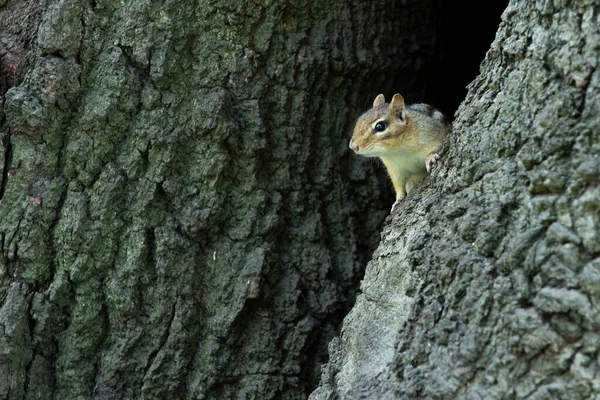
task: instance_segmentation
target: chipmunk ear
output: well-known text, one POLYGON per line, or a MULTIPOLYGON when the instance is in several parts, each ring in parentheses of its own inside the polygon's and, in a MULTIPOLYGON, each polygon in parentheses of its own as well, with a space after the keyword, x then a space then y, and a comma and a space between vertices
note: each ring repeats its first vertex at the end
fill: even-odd
POLYGON ((375 108, 380 105, 385 103, 385 98, 383 94, 379 94, 375 99, 373 103, 373 108, 375 108))
POLYGON ((404 121, 406 120, 405 111, 405 105, 403 97, 399 94, 395 94, 393 97, 392 101, 390 102, 389 109, 390 114, 404 121))

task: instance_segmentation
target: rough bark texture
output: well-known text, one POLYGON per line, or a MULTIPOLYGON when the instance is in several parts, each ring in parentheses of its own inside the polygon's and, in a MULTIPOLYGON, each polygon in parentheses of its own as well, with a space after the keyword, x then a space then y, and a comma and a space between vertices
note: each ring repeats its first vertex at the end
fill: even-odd
POLYGON ((382 182, 347 151, 347 134, 356 115, 379 91, 402 83, 407 98, 422 98, 419 81, 427 77, 435 23, 429 2, 348 0, 283 2, 103 0, 51 0, 42 5, 31 36, 14 31, 26 1, 0 1, 1 34, 21 46, 9 54, 0 36, 0 65, 17 66, 14 55, 31 51, 23 81, 1 72, 4 96, 0 117, 2 141, 0 211, 0 398, 18 399, 303 398, 316 385, 327 347, 351 300, 368 252, 373 249, 388 205, 377 201, 382 182))
POLYGON ((465 100, 458 111, 440 168, 410 196, 385 227, 380 245, 368 266, 356 304, 344 322, 341 337, 330 344, 330 362, 324 369, 320 387, 311 395, 311 399, 418 399, 600 399, 600 114, 600 3, 596 1, 541 1, 513 0, 505 11, 499 31, 465 100))

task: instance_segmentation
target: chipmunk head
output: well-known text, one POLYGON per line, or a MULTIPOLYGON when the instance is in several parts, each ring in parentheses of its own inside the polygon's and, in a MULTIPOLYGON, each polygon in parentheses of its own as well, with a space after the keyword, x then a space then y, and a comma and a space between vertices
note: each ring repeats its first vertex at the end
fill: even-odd
POLYGON ((404 98, 399 94, 395 94, 389 104, 385 103, 385 99, 383 94, 379 94, 373 102, 373 108, 361 115, 355 126, 349 147, 358 154, 369 157, 374 157, 386 154, 402 146, 402 142, 406 139, 403 134, 407 133, 408 123, 406 116, 404 98))

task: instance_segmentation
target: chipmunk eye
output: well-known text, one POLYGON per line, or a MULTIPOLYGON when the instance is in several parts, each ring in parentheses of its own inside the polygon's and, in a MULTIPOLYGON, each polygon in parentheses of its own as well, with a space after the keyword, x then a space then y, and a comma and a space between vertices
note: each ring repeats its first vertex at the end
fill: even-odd
POLYGON ((387 122, 383 121, 381 121, 377 123, 374 128, 375 132, 384 132, 388 125, 387 122))

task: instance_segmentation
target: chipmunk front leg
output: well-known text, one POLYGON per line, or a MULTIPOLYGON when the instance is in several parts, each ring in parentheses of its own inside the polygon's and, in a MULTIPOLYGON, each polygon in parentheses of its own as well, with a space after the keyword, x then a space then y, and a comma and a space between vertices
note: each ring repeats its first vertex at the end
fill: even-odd
POLYGON ((385 157, 380 157, 386 167, 387 170, 394 187, 396 194, 396 200, 391 209, 391 213, 400 205, 401 201, 405 198, 406 194, 405 180, 394 166, 393 161, 385 157))
POLYGON ((392 206, 390 213, 393 213, 395 209, 399 206, 404 199, 405 198, 405 194, 399 194, 397 191, 396 196, 396 200, 392 206))

